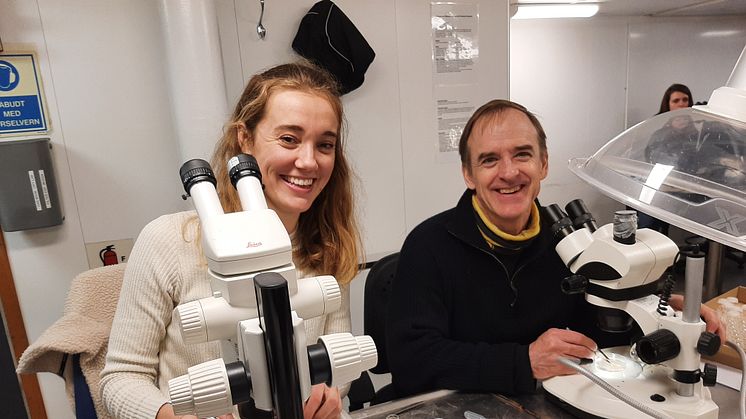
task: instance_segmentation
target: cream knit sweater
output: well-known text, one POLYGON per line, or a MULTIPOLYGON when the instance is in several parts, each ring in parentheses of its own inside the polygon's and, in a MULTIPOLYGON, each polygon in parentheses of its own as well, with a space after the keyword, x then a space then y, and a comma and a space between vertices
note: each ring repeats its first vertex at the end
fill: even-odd
MULTIPOLYGON (((148 224, 140 234, 129 259, 113 324, 105 366, 101 376, 102 399, 114 418, 154 418, 162 405, 168 402, 168 380, 186 373, 187 367, 220 357, 220 344, 216 342, 194 345, 184 345, 177 324, 172 323, 172 311, 178 304, 210 296, 212 291, 206 273, 206 262, 196 241, 198 222, 187 222, 197 216, 191 211, 162 216, 148 224)), ((320 335, 351 331, 349 296, 348 286, 342 286, 342 306, 337 312, 305 321, 308 342, 315 342, 320 335)))

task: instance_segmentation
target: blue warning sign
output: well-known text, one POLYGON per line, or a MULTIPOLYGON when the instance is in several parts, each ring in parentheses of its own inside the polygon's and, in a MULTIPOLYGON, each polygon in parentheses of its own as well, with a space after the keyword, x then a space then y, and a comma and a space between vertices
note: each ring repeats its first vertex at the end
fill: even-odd
POLYGON ((0 135, 33 132, 42 132, 47 130, 47 126, 38 73, 34 54, 0 54, 0 135))

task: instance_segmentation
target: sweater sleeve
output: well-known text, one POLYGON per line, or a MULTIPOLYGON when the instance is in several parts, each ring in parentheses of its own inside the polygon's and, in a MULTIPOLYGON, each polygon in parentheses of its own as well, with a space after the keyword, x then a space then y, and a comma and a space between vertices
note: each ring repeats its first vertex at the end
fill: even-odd
MULTIPOLYGON (((527 345, 514 342, 491 343, 459 340, 453 337, 456 331, 452 330, 449 309, 451 287, 459 287, 458 283, 449 283, 444 277, 442 264, 457 263, 445 255, 438 254, 438 242, 421 230, 415 229, 406 240, 401 252, 388 310, 387 325, 387 354, 394 387, 400 397, 441 388, 468 391, 485 391, 512 394, 535 391, 536 383, 532 375, 527 345)), ((456 282, 457 278, 448 278, 452 282, 456 282)))
POLYGON ((112 326, 106 364, 101 376, 102 398, 111 415, 116 418, 154 418, 160 407, 168 401, 157 386, 160 347, 174 307, 171 292, 178 276, 178 258, 173 255, 174 250, 169 244, 169 240, 174 234, 170 225, 159 218, 144 228, 135 245, 126 269, 120 297, 112 326))
POLYGON ((338 310, 328 315, 326 321, 323 332, 323 334, 350 332, 351 330, 350 299, 349 285, 340 285, 341 295, 341 305, 338 310))

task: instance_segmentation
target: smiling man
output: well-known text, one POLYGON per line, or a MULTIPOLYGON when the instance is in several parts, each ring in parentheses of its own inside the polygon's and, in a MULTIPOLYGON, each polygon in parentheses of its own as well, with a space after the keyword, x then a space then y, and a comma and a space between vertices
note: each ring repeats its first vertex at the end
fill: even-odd
POLYGON ((441 388, 514 394, 536 390, 536 380, 573 372, 555 361, 558 356, 591 358, 597 343, 580 332, 590 330, 589 308, 580 295, 568 296, 561 293, 560 280, 571 274, 557 255, 549 226, 542 225, 537 198, 541 184, 548 171, 548 156, 545 133, 536 117, 519 104, 504 100, 493 100, 477 110, 465 126, 459 145, 463 175, 467 188, 456 207, 430 218, 414 229, 406 240, 401 252, 388 318, 388 354, 395 390, 401 396, 441 388))
MULTIPOLYGON (((598 342, 605 345, 629 344, 629 334, 613 335, 603 333, 595 325, 595 308, 586 302, 582 295, 564 295, 559 282, 571 274, 557 254, 548 220, 541 219, 538 199, 541 183, 548 173, 548 155, 545 133, 536 117, 521 105, 505 100, 493 100, 479 108, 465 125, 459 146, 463 175, 467 188, 456 206, 423 222, 410 233, 402 247, 387 317, 387 353, 395 391, 399 397, 441 388, 469 391, 515 394, 535 391, 538 380, 575 372, 557 361, 558 357, 591 358, 598 342)), ((725 336, 714 311, 702 308, 708 330, 725 336)), ((673 296, 670 302, 678 310, 684 304, 681 296, 673 296)))
POLYGON ((472 200, 476 211, 501 232, 516 236, 524 231, 536 207, 534 201, 540 192, 540 182, 546 177, 548 169, 548 159, 544 132, 540 125, 532 115, 512 106, 508 102, 494 101, 479 109, 465 129, 466 141, 462 138, 459 151, 462 157, 462 170, 467 187, 474 192, 472 200))

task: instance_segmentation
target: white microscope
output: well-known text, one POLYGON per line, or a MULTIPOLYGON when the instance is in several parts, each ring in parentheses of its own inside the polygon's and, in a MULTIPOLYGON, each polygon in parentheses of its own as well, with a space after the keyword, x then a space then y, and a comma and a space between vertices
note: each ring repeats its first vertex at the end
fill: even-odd
POLYGON ((186 344, 220 340, 231 342, 233 347, 224 345, 224 357, 190 367, 187 374, 169 381, 170 400, 177 415, 216 416, 232 412, 232 406, 253 401, 255 408, 280 418, 303 418, 303 401, 309 396, 311 385, 321 383, 337 386, 354 380, 364 371, 377 365, 377 354, 374 342, 369 336, 355 337, 347 332, 321 336, 318 342, 307 346, 303 320, 338 310, 342 294, 333 276, 298 279, 292 260, 291 241, 277 214, 268 208, 262 191, 261 174, 256 160, 251 155, 241 154, 228 161, 230 179, 237 190, 243 211, 225 214, 215 189, 216 181, 208 162, 198 159, 187 161, 179 170, 186 193, 192 197, 200 219, 203 251, 206 257, 213 296, 179 305, 174 311, 174 321, 179 323, 186 344), (238 361, 232 363, 226 347, 229 352, 238 352, 238 361))
POLYGON ((715 386, 716 368, 708 364, 700 371, 700 355, 714 355, 720 348, 719 336, 705 331, 705 324, 699 317, 705 254, 695 249, 687 255, 687 268, 685 278, 685 307, 681 316, 667 306, 673 282, 665 277, 666 270, 673 265, 679 252, 677 245, 665 235, 653 230, 636 228, 636 211, 616 211, 614 223, 597 228, 594 219, 580 199, 567 204, 567 216, 556 204, 549 206, 543 215, 552 221, 552 231, 559 240, 556 251, 574 274, 562 282, 563 291, 570 294, 584 293, 588 302, 603 309, 598 323, 601 329, 613 332, 630 330, 632 318, 640 327, 644 335, 634 346, 608 349, 597 355, 588 369, 598 378, 633 402, 622 401, 582 375, 556 377, 542 383, 546 390, 575 409, 601 417, 618 417, 622 418, 649 417, 651 411, 661 414, 653 417, 698 418, 717 418, 718 409, 705 386, 715 386), (661 297, 651 295, 663 288, 661 297))
MULTIPOLYGON (((714 382, 715 371, 710 366, 699 372, 699 355, 716 349, 718 340, 703 333, 704 325, 699 318, 704 262, 700 251, 687 255, 685 295, 683 315, 674 317, 666 305, 650 296, 664 270, 675 261, 677 248, 667 237, 650 230, 633 228, 623 213, 613 226, 607 225, 595 230, 595 222, 589 223, 584 206, 571 204, 567 209, 573 221, 565 220, 561 208, 553 208, 559 255, 576 275, 563 284, 570 291, 586 292, 586 300, 597 306, 627 312, 641 327, 646 336, 637 342, 634 355, 624 348, 604 352, 611 356, 599 363, 599 354, 591 369, 596 375, 556 377, 544 382, 544 388, 557 398, 587 415, 620 418, 650 417, 717 418, 718 410, 704 385, 714 382)), ((745 47, 726 84, 713 92, 708 103, 657 115, 630 128, 608 142, 590 157, 570 159, 569 167, 576 175, 609 197, 677 227, 710 240, 710 254, 722 244, 746 252, 746 104, 746 51, 745 47), (665 150, 655 148, 661 144, 668 146, 665 150)), ((742 380, 740 399, 741 417, 746 417, 746 380, 742 380)), ((718 274, 716 261, 707 265, 708 288, 718 274)), ((602 326, 609 329, 627 327, 617 320, 602 326)), ((744 351, 732 342, 723 342, 739 353, 744 361, 744 351)))

